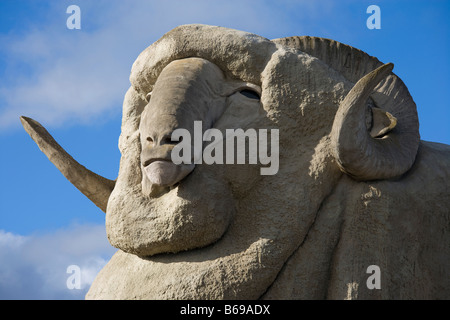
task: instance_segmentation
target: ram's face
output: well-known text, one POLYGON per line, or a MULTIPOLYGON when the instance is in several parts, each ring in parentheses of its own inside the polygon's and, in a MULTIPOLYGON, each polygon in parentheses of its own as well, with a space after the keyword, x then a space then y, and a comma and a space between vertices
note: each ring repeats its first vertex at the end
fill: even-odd
POLYGON ((235 108, 229 104, 237 104, 241 108, 255 109, 259 107, 257 87, 238 81, 230 81, 225 78, 221 70, 214 64, 204 59, 196 58, 190 58, 174 61, 164 68, 157 81, 151 93, 146 94, 148 102, 142 114, 139 128, 141 147, 142 193, 152 197, 159 196, 173 187, 191 172, 195 167, 202 155, 203 145, 198 145, 198 140, 203 141, 203 135, 206 130, 214 127, 226 109, 235 108), (189 163, 175 165, 172 161, 171 156, 173 148, 183 137, 173 138, 172 133, 177 129, 185 129, 191 135, 191 158, 189 163), (194 139, 194 121, 200 121, 202 130, 194 139), (244 90, 248 91, 253 90, 253 100, 239 93, 244 90), (195 141, 200 148, 194 148, 195 141))
MULTIPOLYGON (((114 192, 108 205, 107 223, 108 237, 112 243, 122 249, 142 256, 165 252, 175 252, 205 246, 218 240, 227 229, 235 210, 236 192, 239 192, 240 186, 229 187, 233 184, 233 179, 227 179, 227 170, 221 165, 194 164, 202 156, 203 144, 203 134, 207 129, 214 128, 222 130, 232 127, 244 127, 264 114, 260 110, 259 87, 242 81, 226 79, 222 71, 214 64, 204 59, 196 58, 188 58, 174 61, 165 67, 159 76, 151 92, 147 96, 148 101, 142 112, 136 142, 140 147, 140 154, 136 154, 129 166, 138 166, 142 177, 139 191, 135 185, 115 189, 119 190, 126 189, 127 199, 118 200, 114 192), (172 133, 177 129, 184 129, 192 135, 191 146, 192 155, 190 163, 175 164, 171 159, 172 150, 182 141, 173 138, 172 133), (202 132, 194 132, 194 121, 201 121, 202 132), (194 144, 201 140, 200 150, 196 150, 194 144), (130 201, 130 197, 134 197, 136 201, 130 201)), ((118 182, 120 187, 121 177, 129 176, 133 173, 120 171, 118 182)), ((247 180, 245 188, 252 188, 251 181, 256 181, 255 177, 247 180)), ((246 170, 248 174, 259 175, 259 170, 246 170)))

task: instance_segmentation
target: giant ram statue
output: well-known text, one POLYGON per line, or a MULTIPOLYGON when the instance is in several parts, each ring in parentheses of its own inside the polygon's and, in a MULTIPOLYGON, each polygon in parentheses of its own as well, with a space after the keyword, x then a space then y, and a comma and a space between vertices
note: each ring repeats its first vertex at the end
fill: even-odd
MULTIPOLYGON (((108 180, 86 169, 65 152, 39 123, 26 117, 20 118, 27 132, 66 178, 106 213, 106 229, 109 242, 119 249, 98 275, 87 294, 87 299, 449 299, 450 292, 450 146, 420 140, 416 106, 405 85, 392 71, 393 64, 385 64, 357 49, 332 40, 305 36, 269 40, 253 34, 220 27, 201 25, 183 25, 172 30, 142 52, 133 65, 130 78, 131 86, 124 98, 122 127, 119 142, 121 160, 117 181, 108 180), (195 124, 201 122, 201 135, 216 128, 227 140, 226 129, 267 130, 268 153, 275 151, 279 165, 272 174, 261 174, 267 162, 237 164, 173 163, 171 154, 183 140, 172 136, 177 128, 194 134, 195 124), (377 285, 371 285, 371 268, 378 272, 377 285)), ((208 140, 203 139, 201 149, 208 147, 208 140)))

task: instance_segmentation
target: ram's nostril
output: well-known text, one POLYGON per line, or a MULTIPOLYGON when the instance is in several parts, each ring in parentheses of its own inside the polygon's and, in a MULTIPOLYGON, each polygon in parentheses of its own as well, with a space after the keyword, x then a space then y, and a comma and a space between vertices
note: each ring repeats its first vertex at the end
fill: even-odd
POLYGON ((147 137, 146 140, 151 143, 153 143, 153 139, 151 137, 147 137))

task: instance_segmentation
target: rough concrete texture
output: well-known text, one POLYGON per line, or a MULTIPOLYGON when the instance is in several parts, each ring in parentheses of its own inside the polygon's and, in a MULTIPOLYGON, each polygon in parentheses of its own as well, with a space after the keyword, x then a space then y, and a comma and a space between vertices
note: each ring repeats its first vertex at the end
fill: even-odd
MULTIPOLYGON (((420 141, 416 107, 404 83, 392 71, 392 64, 385 64, 361 51, 331 40, 308 37, 293 37, 271 41, 253 34, 214 26, 187 25, 175 28, 141 53, 134 64, 130 76, 131 86, 124 98, 122 131, 118 144, 122 155, 118 178, 108 200, 106 211, 106 226, 109 242, 120 249, 98 275, 87 294, 88 299, 450 299, 450 199, 449 195, 450 147, 442 144, 420 141), (213 165, 201 164, 180 169, 169 162, 169 156, 176 143, 166 139, 175 128, 187 128, 191 133, 194 120, 202 120, 206 128, 229 129, 279 129, 279 172, 274 175, 260 175, 260 164, 213 165), (380 267, 381 289, 369 289, 367 268, 372 265, 380 267), (244 97, 241 90, 250 90, 260 95, 260 100, 244 97), (155 159, 159 161, 156 166, 148 167, 155 159)), ((45 145, 35 140, 47 155, 45 145)))

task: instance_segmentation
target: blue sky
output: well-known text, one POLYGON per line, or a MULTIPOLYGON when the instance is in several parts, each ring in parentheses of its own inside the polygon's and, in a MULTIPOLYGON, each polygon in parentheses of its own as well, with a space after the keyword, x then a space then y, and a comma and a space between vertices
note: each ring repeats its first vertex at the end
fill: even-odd
POLYGON ((86 1, 0 0, 0 280, 0 299, 82 299, 93 277, 115 251, 107 242, 104 230, 104 214, 69 183, 39 150, 22 128, 19 119, 20 115, 30 116, 43 124, 60 144, 76 159, 91 170, 113 180, 118 172, 120 156, 117 145, 120 128, 122 99, 129 85, 128 77, 132 63, 140 52, 166 32, 181 24, 198 23, 217 25, 252 32, 270 39, 296 35, 306 35, 330 38, 363 50, 384 62, 394 62, 394 71, 405 82, 418 107, 421 138, 425 140, 450 144, 450 111, 447 94, 450 88, 450 2, 445 0, 419 1, 404 0, 388 1, 343 0, 297 1, 254 1, 240 0, 218 1, 86 1), (83 279, 81 290, 69 290, 66 286, 66 267, 73 264, 81 266, 83 279), (370 30, 366 27, 367 7, 374 4, 381 8, 381 30, 370 30), (66 8, 74 3, 81 8, 81 30, 68 30, 66 8))

